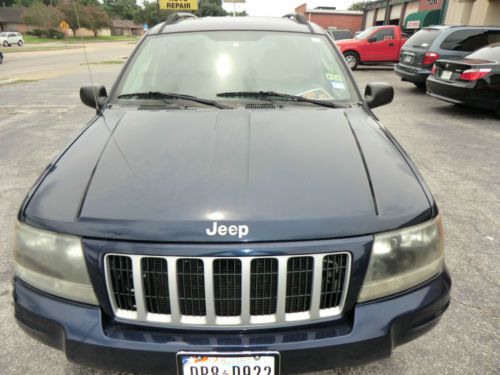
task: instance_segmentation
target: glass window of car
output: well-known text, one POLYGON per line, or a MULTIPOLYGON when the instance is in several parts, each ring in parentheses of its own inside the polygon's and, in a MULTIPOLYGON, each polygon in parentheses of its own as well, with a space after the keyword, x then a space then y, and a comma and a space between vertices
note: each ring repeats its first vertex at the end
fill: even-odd
POLYGON ((408 39, 405 45, 407 46, 425 49, 428 49, 432 43, 441 32, 441 30, 432 28, 424 28, 416 33, 408 39))
POLYGON ((16 37, 16 34, 12 33, 11 34, 10 32, 9 37, 16 37))
POLYGON ((376 42, 390 39, 390 40, 394 39, 394 29, 392 28, 383 28, 375 33, 373 36, 376 36, 376 42))
POLYGON ((376 27, 371 27, 361 32, 358 33, 360 34, 355 35, 355 39, 366 39, 371 35, 373 31, 376 27))
POLYGON ((471 30, 462 30, 451 33, 443 42, 441 45, 442 49, 458 51, 471 52, 496 41, 500 41, 500 30, 494 30, 475 29, 471 30))
POLYGON ((472 59, 485 60, 500 62, 500 43, 494 45, 485 47, 478 50, 468 55, 467 56, 468 59, 472 59))
POLYGON ((316 35, 292 33, 249 31, 214 31, 167 34, 151 36, 145 39, 132 59, 118 85, 115 96, 128 93, 157 91, 191 95, 204 98, 222 100, 216 93, 240 91, 273 91, 316 99, 346 101, 359 101, 343 64, 328 38, 316 35))

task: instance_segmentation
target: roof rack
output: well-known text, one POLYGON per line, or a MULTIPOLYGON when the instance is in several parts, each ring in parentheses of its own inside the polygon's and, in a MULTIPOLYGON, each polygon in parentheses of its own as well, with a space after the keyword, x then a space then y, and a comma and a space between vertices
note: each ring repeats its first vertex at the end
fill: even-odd
POLYGON ((282 18, 286 18, 291 20, 300 24, 306 25, 312 34, 314 31, 311 25, 303 14, 299 13, 287 13, 289 14, 285 14, 282 18))
POLYGON ((179 21, 180 20, 191 18, 198 18, 195 14, 186 12, 176 12, 169 15, 166 20, 166 25, 173 24, 179 21))
POLYGON ((162 33, 166 26, 169 25, 177 23, 179 21, 186 19, 194 18, 198 18, 195 14, 186 12, 176 12, 169 15, 166 20, 161 27, 158 33, 162 33))

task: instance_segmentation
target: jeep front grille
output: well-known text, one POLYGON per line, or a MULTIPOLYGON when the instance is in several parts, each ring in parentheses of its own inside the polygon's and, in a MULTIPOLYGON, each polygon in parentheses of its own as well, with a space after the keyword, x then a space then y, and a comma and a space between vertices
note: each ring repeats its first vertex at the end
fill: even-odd
POLYGON ((119 320, 134 321, 151 325, 175 327, 251 327, 283 325, 306 320, 316 320, 340 315, 345 301, 349 279, 351 258, 349 252, 295 256, 218 258, 205 257, 199 258, 107 254, 105 260, 107 288, 114 314, 119 320))

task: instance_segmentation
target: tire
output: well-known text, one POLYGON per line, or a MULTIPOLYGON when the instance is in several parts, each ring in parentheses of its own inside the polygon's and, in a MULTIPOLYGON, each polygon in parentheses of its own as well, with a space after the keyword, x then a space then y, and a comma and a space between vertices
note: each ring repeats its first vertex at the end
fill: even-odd
POLYGON ((24 43, 23 42, 22 40, 19 40, 17 43, 19 47, 22 47, 24 43))
POLYGON ((5 40, 3 43, 3 47, 8 47, 9 45, 9 43, 5 40))
POLYGON ((421 83, 423 82, 413 82, 414 85, 418 88, 422 89, 426 88, 426 84, 425 82, 421 83))
POLYGON ((344 57, 348 65, 351 69, 352 70, 356 70, 356 69, 358 66, 360 61, 359 56, 356 52, 349 51, 344 53, 344 57))
POLYGON ((4 63, 3 62, 3 57, 4 56, 0 55, 0 64, 4 63))

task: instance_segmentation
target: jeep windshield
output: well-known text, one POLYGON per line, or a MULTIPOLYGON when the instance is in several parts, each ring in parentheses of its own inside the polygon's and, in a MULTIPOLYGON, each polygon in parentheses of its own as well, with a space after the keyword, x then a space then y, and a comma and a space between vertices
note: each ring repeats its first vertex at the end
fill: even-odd
POLYGON ((277 96, 227 96, 223 98, 216 95, 221 93, 244 92, 271 92, 302 97, 315 101, 322 101, 348 104, 360 100, 341 61, 341 56, 336 53, 332 45, 324 35, 254 31, 212 31, 153 35, 145 39, 127 67, 112 98, 124 104, 140 100, 158 100, 158 98, 128 95, 134 93, 163 92, 225 102, 234 105, 239 101, 282 101, 292 105, 307 105, 306 101, 292 100, 277 96))

